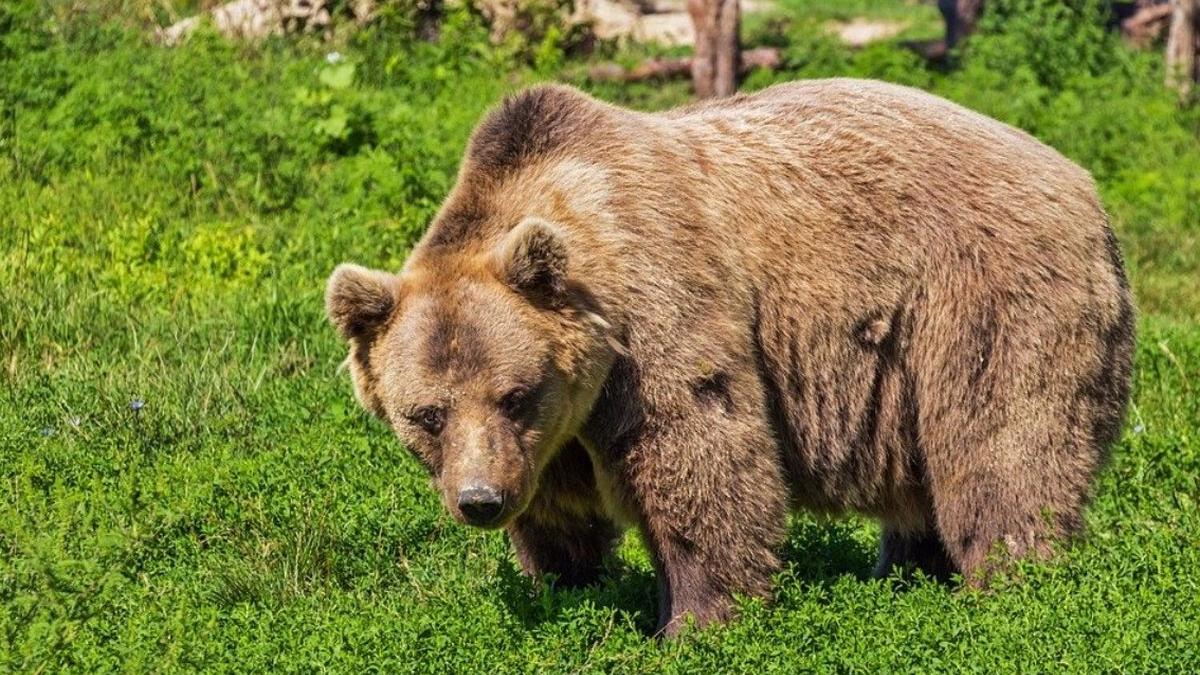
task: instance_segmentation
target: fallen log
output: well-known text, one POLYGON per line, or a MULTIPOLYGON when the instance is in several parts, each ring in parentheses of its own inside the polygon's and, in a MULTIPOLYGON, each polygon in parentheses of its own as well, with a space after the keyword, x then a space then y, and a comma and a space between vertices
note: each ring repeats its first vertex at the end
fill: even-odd
POLYGON ((1144 48, 1148 47, 1160 37, 1168 26, 1172 10, 1171 4, 1161 4, 1143 5, 1134 14, 1120 22, 1121 33, 1124 38, 1135 47, 1144 48))
MULTIPOLYGON (((657 79, 667 79, 690 76, 692 72, 693 57, 681 57, 679 58, 659 58, 647 60, 630 69, 615 63, 604 63, 591 66, 588 70, 589 79, 600 82, 633 82, 657 79)), ((782 58, 778 49, 772 48, 758 48, 742 51, 739 72, 742 76, 756 68, 774 70, 781 66, 782 58)))

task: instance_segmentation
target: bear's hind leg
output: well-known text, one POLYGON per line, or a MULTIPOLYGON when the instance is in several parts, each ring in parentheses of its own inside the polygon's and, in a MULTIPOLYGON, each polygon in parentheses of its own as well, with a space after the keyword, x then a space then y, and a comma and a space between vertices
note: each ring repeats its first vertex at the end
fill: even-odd
POLYGON ((978 477, 973 481, 964 482, 958 493, 945 500, 939 507, 938 526, 947 551, 969 585, 984 586, 993 572, 1003 569, 1016 559, 1029 556, 1047 557, 1052 550, 1054 540, 1066 532, 1047 515, 1042 513, 1036 504, 1013 493, 1011 489, 985 477, 978 477))
POLYGON ((880 556, 873 575, 879 578, 886 577, 894 570, 899 570, 906 575, 918 570, 939 581, 947 582, 958 569, 946 550, 936 529, 932 527, 924 531, 915 533, 902 531, 890 526, 884 525, 880 543, 880 556))
POLYGON ((911 393, 918 410, 917 431, 935 523, 946 549, 967 583, 978 587, 1016 558, 1048 558, 1058 542, 1079 532, 1093 479, 1119 423, 1125 400, 1130 343, 1128 302, 1108 302, 1105 293, 1117 291, 1115 279, 1107 290, 1102 279, 1084 279, 1083 289, 1061 273, 1054 275, 1054 287, 1014 287, 1005 270, 985 268, 974 278, 967 276, 931 285, 916 323, 908 364, 915 376, 911 393))
POLYGON ((992 435, 982 446, 971 450, 970 456, 993 458, 993 463, 975 467, 952 461, 929 461, 929 470, 937 528, 946 549, 967 583, 976 586, 985 585, 990 574, 1009 565, 1012 560, 1026 557, 1047 558, 1052 554, 1057 541, 1077 533, 1082 527, 1082 512, 1094 463, 1078 453, 1052 451, 1070 443, 1061 432, 1053 433, 1049 420, 1041 430, 1026 421, 1025 426, 1015 423, 992 435), (1048 448, 1026 454, 1017 449, 1048 448))

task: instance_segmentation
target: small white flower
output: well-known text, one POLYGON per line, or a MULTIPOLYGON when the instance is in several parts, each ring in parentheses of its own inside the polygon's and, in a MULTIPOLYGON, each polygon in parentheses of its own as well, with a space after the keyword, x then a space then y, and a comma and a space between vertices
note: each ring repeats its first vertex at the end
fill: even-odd
POLYGON ((339 51, 333 51, 325 54, 325 60, 330 64, 335 64, 340 62, 343 58, 339 51))

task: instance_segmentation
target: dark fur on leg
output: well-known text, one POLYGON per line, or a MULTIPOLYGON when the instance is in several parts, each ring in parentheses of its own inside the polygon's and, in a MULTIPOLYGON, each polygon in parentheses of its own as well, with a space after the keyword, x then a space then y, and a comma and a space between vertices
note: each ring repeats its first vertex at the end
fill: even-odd
POLYGON ((900 570, 906 577, 918 570, 935 579, 944 583, 949 581, 957 569, 935 530, 931 529, 921 533, 904 533, 885 526, 881 537, 880 558, 874 571, 875 577, 886 577, 894 570, 900 570))
MULTIPOLYGON (((781 468, 768 450, 774 443, 768 431, 754 418, 725 418, 726 399, 702 397, 700 403, 707 408, 692 418, 661 426, 644 435, 629 453, 633 457, 652 456, 662 461, 626 464, 621 471, 648 546, 654 558, 660 585, 659 632, 672 637, 687 625, 689 614, 699 626, 728 619, 733 611, 735 594, 769 598, 771 577, 779 566, 777 551, 782 540, 787 506, 787 491, 781 468), (761 459, 753 462, 740 461, 745 448, 762 448, 749 456, 761 459), (689 457, 680 457, 681 452, 704 453, 689 457)), ((743 385, 744 396, 732 395, 726 400, 731 410, 754 399, 754 389, 743 385)), ((737 382, 731 382, 730 392, 737 392, 737 382)))
POLYGON ((535 502, 506 529, 524 573, 536 579, 546 574, 554 574, 559 585, 570 587, 584 586, 597 581, 605 558, 611 553, 619 534, 612 522, 602 515, 594 481, 590 459, 578 442, 571 442, 545 470, 535 502))

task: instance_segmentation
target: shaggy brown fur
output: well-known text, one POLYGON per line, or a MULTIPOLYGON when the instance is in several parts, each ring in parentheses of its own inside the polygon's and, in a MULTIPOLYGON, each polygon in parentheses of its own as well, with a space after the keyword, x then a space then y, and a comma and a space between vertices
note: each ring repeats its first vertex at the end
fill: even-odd
POLYGON ((649 115, 616 108, 555 85, 515 95, 486 117, 471 141, 457 185, 402 271, 395 275, 342 265, 329 281, 328 314, 351 344, 350 366, 361 402, 388 422, 429 468, 451 514, 478 525, 507 528, 524 570, 578 584, 593 579, 620 526, 640 527, 660 574, 662 628, 673 633, 688 612, 702 623, 727 617, 733 594, 767 595, 789 507, 868 514, 884 523, 880 572, 899 565, 979 580, 993 560, 1048 552, 1055 538, 1079 532, 1090 484, 1121 424, 1129 387, 1134 315, 1117 245, 1088 174, 1029 135, 919 91, 872 81, 829 80, 780 85, 758 93, 649 115))

